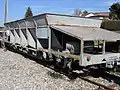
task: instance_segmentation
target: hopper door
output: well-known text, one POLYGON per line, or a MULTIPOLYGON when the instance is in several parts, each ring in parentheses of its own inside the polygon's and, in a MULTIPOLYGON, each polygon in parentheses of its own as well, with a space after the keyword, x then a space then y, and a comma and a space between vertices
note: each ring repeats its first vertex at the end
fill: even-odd
POLYGON ((48 37, 48 28, 46 27, 40 27, 39 29, 38 27, 36 32, 37 38, 37 49, 41 48, 45 48, 48 49, 48 40, 49 42, 48 37))

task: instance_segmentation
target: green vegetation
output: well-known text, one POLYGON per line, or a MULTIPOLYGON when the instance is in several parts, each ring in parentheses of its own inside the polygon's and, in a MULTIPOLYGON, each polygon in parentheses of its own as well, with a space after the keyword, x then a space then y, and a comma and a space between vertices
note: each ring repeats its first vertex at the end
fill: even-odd
POLYGON ((25 18, 33 16, 33 15, 32 11, 30 7, 28 7, 26 13, 25 14, 25 18))
POLYGON ((101 28, 106 29, 113 31, 120 31, 120 2, 116 2, 118 3, 113 3, 109 9, 110 11, 109 16, 110 20, 103 20, 102 25, 101 23, 101 28))
POLYGON ((62 79, 63 78, 61 74, 56 72, 51 72, 49 70, 47 74, 54 78, 55 79, 59 79, 57 78, 62 79))
POLYGON ((73 15, 76 16, 84 17, 85 16, 88 14, 88 11, 85 10, 83 11, 79 9, 75 9, 73 15))
POLYGON ((106 29, 113 31, 119 31, 120 29, 120 20, 104 20, 101 25, 101 28, 106 29))
POLYGON ((111 7, 109 9, 110 11, 109 18, 115 20, 119 20, 120 18, 120 2, 116 2, 118 3, 113 3, 111 7))

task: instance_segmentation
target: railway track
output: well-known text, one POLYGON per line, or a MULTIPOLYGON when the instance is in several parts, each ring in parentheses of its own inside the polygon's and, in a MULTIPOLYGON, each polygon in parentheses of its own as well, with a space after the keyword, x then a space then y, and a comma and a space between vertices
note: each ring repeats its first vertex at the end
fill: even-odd
POLYGON ((80 79, 81 77, 81 79, 86 81, 92 84, 99 86, 98 90, 104 88, 106 90, 115 90, 115 89, 108 86, 106 86, 102 84, 88 79, 84 77, 79 76, 80 79))
MULTIPOLYGON (((115 87, 116 89, 116 84, 115 84, 108 86, 104 85, 100 83, 89 79, 90 78, 86 77, 91 75, 91 72, 88 73, 79 75, 76 75, 81 79, 86 81, 94 85, 98 86, 98 89, 95 90, 116 90, 115 87), (86 74, 87 74, 87 75, 86 76, 86 74)), ((107 72, 100 72, 99 76, 98 74, 97 77, 102 77, 101 74, 102 73, 103 74, 104 73, 104 75, 108 75, 110 78, 110 76, 118 79, 119 78, 120 78, 120 77, 116 77, 116 76, 106 73, 107 72)), ((94 73, 92 72, 92 74, 96 74, 95 73, 94 71, 94 73)), ((93 75, 91 76, 94 77, 93 75)), ((74 74, 76 74, 75 72, 74 74)), ((94 76, 96 77, 96 75, 94 76)))
POLYGON ((108 81, 110 78, 111 81, 119 85, 120 85, 120 76, 118 76, 114 74, 112 74, 108 72, 104 72, 104 74, 103 78, 107 79, 108 81))
MULTIPOLYGON (((115 90, 115 89, 108 86, 106 86, 102 84, 88 79, 89 78, 83 77, 90 74, 84 73, 86 74, 71 73, 73 72, 69 73, 64 69, 57 68, 49 63, 49 64, 41 60, 38 60, 40 59, 34 56, 35 55, 30 55, 26 53, 16 50, 15 52, 16 52, 22 55, 35 61, 40 64, 44 65, 44 66, 49 68, 55 71, 61 73, 59 74, 63 74, 67 76, 69 76, 67 77, 74 79, 72 78, 77 78, 77 77, 81 79, 90 83, 99 87, 97 90, 115 90)), ((107 74, 106 73, 106 75, 107 75, 107 74)))

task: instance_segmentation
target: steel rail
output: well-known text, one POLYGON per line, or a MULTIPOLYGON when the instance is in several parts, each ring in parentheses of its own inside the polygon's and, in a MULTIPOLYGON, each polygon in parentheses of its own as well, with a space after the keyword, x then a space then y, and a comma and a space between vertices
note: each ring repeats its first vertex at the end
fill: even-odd
POLYGON ((78 77, 81 78, 81 79, 93 84, 99 86, 99 87, 103 87, 104 89, 111 90, 116 90, 112 88, 111 88, 100 83, 98 83, 88 79, 81 76, 78 77))

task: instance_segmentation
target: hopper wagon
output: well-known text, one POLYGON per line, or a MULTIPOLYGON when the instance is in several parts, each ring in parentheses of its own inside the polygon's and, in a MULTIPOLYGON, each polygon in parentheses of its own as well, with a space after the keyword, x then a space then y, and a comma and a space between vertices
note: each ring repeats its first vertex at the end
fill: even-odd
POLYGON ((76 17, 77 16, 64 15, 56 14, 46 13, 39 15, 35 16, 24 19, 17 20, 12 22, 5 23, 5 28, 7 32, 6 36, 8 40, 5 40, 8 46, 14 50, 18 50, 25 53, 32 55, 45 61, 49 61, 63 68, 74 68, 78 66, 80 67, 84 67, 99 66, 97 67, 103 66, 106 68, 114 68, 118 66, 119 66, 120 62, 120 34, 103 29, 100 28, 102 20, 97 20, 84 18, 76 17))

